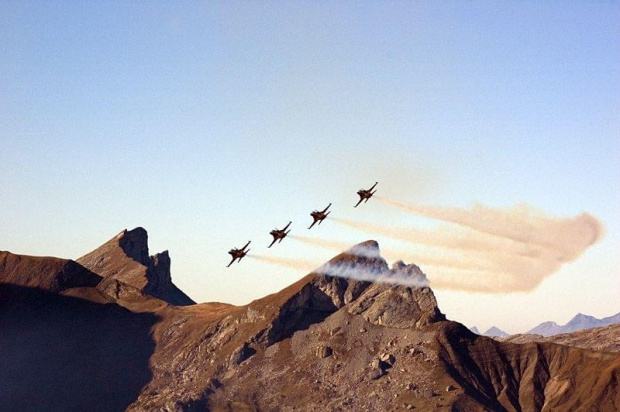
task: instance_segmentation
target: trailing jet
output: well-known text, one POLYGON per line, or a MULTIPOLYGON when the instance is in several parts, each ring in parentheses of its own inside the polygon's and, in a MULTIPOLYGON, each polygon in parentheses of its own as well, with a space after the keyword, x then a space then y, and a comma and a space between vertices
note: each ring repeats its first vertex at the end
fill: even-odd
POLYGON ((308 229, 311 229, 317 222, 321 223, 327 216, 331 212, 327 212, 327 211, 331 205, 331 203, 322 211, 315 210, 310 214, 314 220, 313 222, 308 229))
POLYGON ((373 191, 373 189, 377 186, 378 182, 376 182, 371 188, 367 190, 361 189, 356 193, 360 196, 360 198, 359 202, 353 207, 356 207, 363 201, 367 202, 374 194, 377 190, 373 191))
POLYGON ((238 259, 240 261, 249 251, 249 249, 245 250, 247 246, 252 242, 248 240, 248 243, 240 249, 236 248, 231 249, 228 253, 232 256, 232 260, 227 267, 228 267, 238 259))
POLYGON ((290 225, 293 222, 289 222, 283 229, 275 229, 270 232, 270 234, 275 238, 269 246, 268 245, 269 249, 276 241, 282 242, 280 241, 285 238, 291 230, 287 231, 286 230, 290 225))

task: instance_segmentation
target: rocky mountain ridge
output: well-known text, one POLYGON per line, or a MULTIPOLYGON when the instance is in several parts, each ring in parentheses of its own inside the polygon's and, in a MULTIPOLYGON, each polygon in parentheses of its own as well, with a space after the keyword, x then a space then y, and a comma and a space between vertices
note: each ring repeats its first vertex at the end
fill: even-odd
POLYGON ((107 280, 115 279, 126 285, 136 288, 149 295, 178 306, 195 304, 196 303, 172 283, 170 268, 172 264, 167 250, 149 257, 148 236, 146 229, 139 227, 130 231, 124 230, 95 250, 79 258, 76 262, 107 280))
POLYGON ((334 274, 372 274, 384 283, 313 273, 280 291, 242 306, 212 303, 177 306, 154 295, 175 289, 151 287, 153 273, 142 233, 123 232, 95 251, 77 260, 76 279, 54 286, 61 264, 54 258, 39 258, 46 264, 17 264, 14 259, 0 267, 0 360, 0 382, 11 383, 0 387, 0 410, 101 410, 321 411, 358 410, 572 410, 583 409, 618 410, 620 355, 585 350, 549 343, 513 344, 475 335, 459 323, 446 320, 422 271, 416 266, 400 262, 389 268, 374 241, 364 242, 333 258, 326 267, 334 274), (36 388, 22 382, 35 382, 36 388))

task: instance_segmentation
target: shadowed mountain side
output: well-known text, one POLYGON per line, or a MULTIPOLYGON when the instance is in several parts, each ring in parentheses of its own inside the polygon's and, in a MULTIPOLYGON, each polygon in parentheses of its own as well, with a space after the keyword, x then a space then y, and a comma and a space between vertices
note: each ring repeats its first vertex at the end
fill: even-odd
POLYGON ((156 347, 149 333, 158 318, 152 314, 136 314, 113 304, 99 304, 72 297, 58 295, 38 289, 0 283, 0 411, 55 411, 78 410, 102 411, 123 410, 138 396, 142 388, 152 377, 149 360, 156 347))
POLYGON ((171 261, 167 250, 149 257, 148 236, 146 229, 139 227, 130 231, 124 230, 114 237, 93 251, 79 258, 77 262, 103 278, 114 279, 131 286, 145 293, 172 304, 180 306, 196 304, 172 282, 170 270, 171 261))
POLYGON ((52 257, 40 257, 14 254, 6 251, 0 251, 0 283, 7 283, 29 287, 33 287, 54 292, 60 292, 68 288, 81 287, 94 287, 103 279, 72 260, 63 259, 52 257))

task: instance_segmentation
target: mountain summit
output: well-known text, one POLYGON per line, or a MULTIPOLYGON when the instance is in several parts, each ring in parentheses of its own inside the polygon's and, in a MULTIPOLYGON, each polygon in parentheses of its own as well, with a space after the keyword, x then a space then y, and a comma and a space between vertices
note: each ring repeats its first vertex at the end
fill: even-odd
POLYGON ((172 282, 170 270, 171 261, 167 250, 149 257, 148 236, 146 229, 139 227, 129 231, 125 229, 117 235, 93 251, 77 259, 78 263, 107 280, 113 279, 135 288, 144 293, 175 305, 191 305, 195 303, 172 282))

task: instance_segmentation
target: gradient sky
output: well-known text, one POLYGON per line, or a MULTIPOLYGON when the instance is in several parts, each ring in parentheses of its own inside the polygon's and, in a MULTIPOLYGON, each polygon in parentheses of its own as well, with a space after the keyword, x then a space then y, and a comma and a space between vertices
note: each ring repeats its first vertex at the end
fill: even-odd
MULTIPOLYGON (((268 251, 269 231, 293 219, 292 234, 313 235, 355 244, 371 237, 326 220, 316 232, 308 232, 309 212, 333 202, 333 216, 391 225, 413 226, 430 224, 375 201, 353 210, 357 190, 378 180, 383 197, 432 205, 468 207, 478 202, 496 208, 526 203, 560 218, 587 212, 599 218, 607 229, 604 239, 529 293, 491 295, 435 290, 442 311, 450 318, 485 329, 494 324, 509 332, 521 332, 549 319, 563 324, 579 311, 601 317, 620 312, 620 43, 620 2, 344 2, 57 2, 0 1, 0 249, 17 253, 78 258, 124 229, 143 225, 149 232, 151 253, 170 249, 174 282, 197 301, 222 301, 243 304, 284 287, 305 274, 249 259, 226 270, 229 249, 252 239, 252 252, 322 263, 335 253, 307 246, 290 238, 268 251)), ((382 247, 408 247, 377 237, 382 247)))

